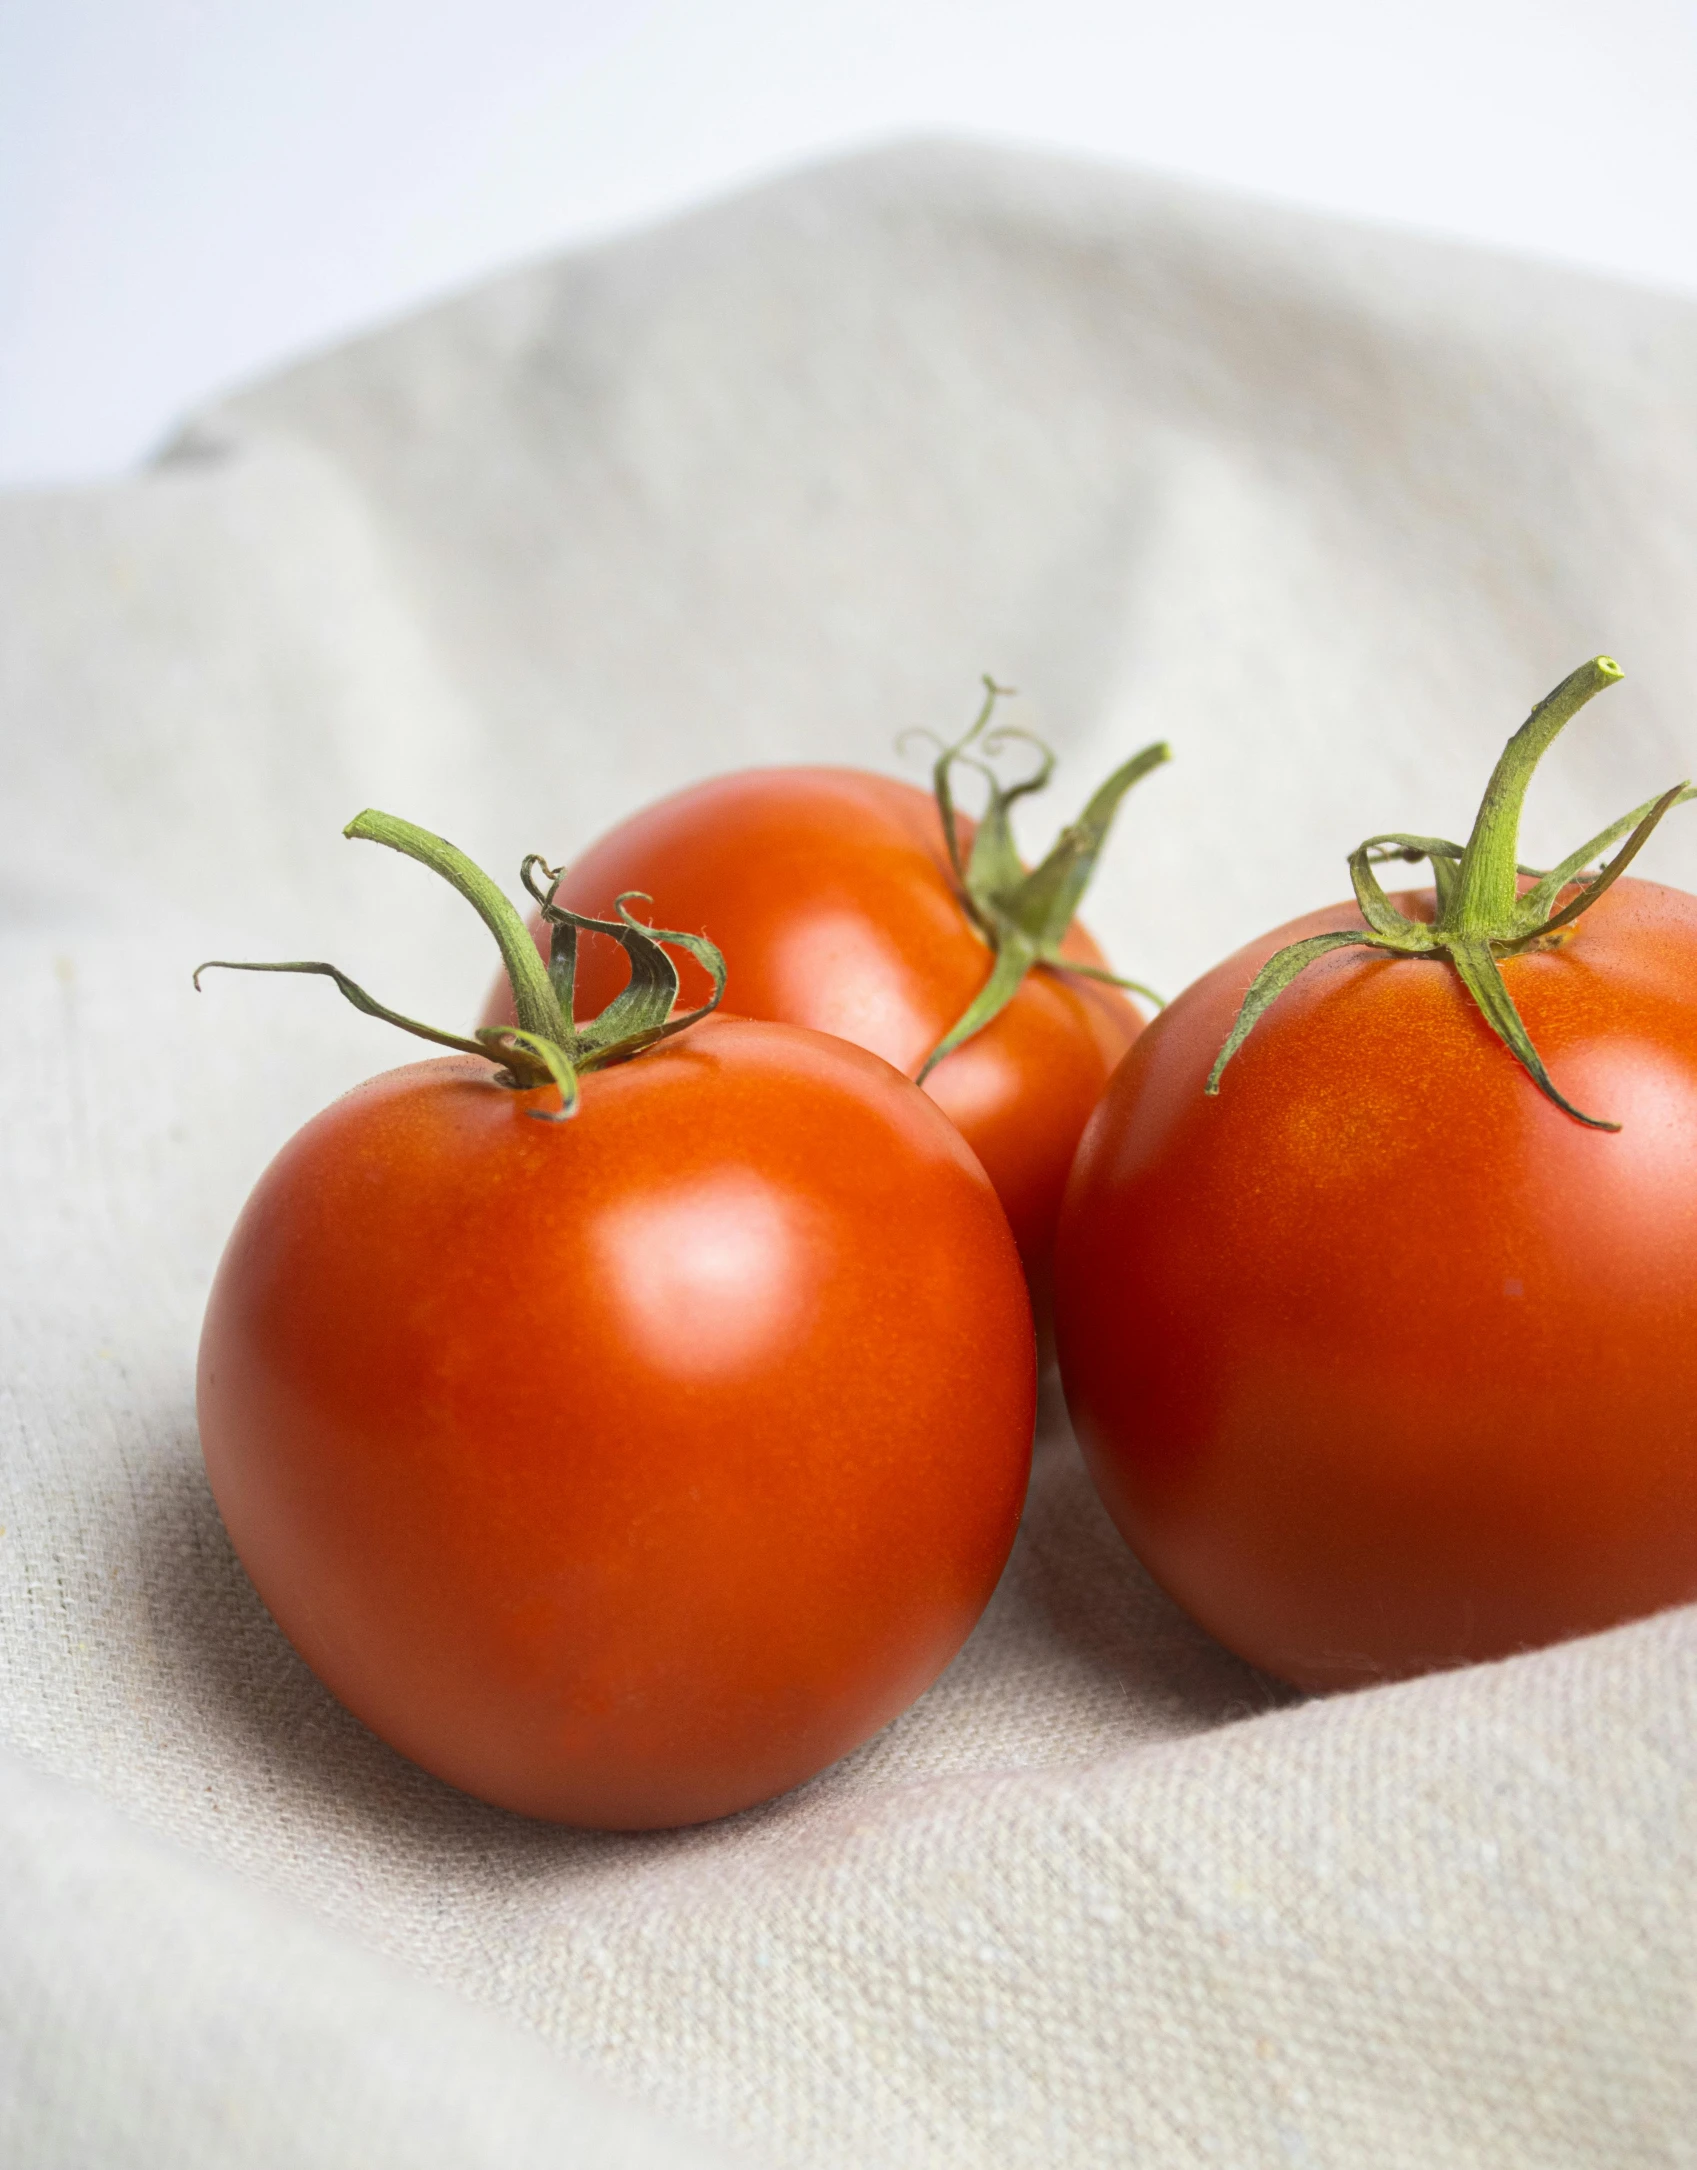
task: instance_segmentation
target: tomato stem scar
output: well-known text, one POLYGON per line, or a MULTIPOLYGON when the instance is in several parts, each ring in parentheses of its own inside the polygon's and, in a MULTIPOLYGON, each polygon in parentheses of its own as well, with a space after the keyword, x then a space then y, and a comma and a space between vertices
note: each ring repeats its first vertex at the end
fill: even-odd
POLYGON ((1141 995, 1159 1009, 1163 1001, 1143 984, 1065 957, 1060 948, 1086 891, 1123 797, 1144 775, 1171 758, 1166 743, 1150 744, 1112 773, 1035 869, 1026 870, 1014 842, 1009 814, 1017 800, 1045 789, 1056 758, 1048 744, 1020 726, 991 724, 997 703, 1015 692, 984 675, 985 698, 974 722, 958 740, 944 744, 928 730, 902 736, 927 738, 939 748, 931 775, 952 871, 964 911, 994 953, 989 975, 972 1003, 931 1052, 917 1074, 919 1083, 953 1050, 989 1024, 1014 997, 1030 969, 1043 966, 1098 979, 1141 995), (977 771, 987 782, 989 795, 968 855, 961 848, 952 776, 958 764, 977 771), (1036 767, 1010 784, 1003 784, 990 762, 1013 743, 1035 751, 1036 767))
POLYGON ((384 845, 432 869, 472 904, 496 940, 512 988, 517 1022, 513 1027, 482 1027, 471 1037, 440 1030, 386 1008, 335 965, 319 961, 263 962, 209 960, 194 971, 194 986, 208 968, 328 976, 353 1006, 420 1038, 497 1064, 496 1081, 523 1091, 554 1084, 561 1098, 558 1111, 529 1110, 539 1120, 561 1122, 576 1112, 580 1074, 627 1060, 698 1022, 720 1004, 727 976, 723 955, 705 936, 654 928, 636 919, 627 908, 635 890, 616 900, 617 920, 602 921, 577 914, 555 901, 563 873, 532 853, 521 864, 521 880, 550 928, 550 956, 545 966, 519 912, 487 874, 448 841, 400 818, 368 809, 348 824, 343 835, 384 845), (618 941, 630 960, 626 986, 594 1017, 579 1023, 574 1008, 577 941, 582 932, 618 941), (714 988, 707 1003, 675 1017, 672 1013, 681 982, 666 945, 687 951, 709 974, 714 988))
POLYGON ((1321 934, 1290 945, 1270 958, 1253 980, 1203 1089, 1216 1095, 1223 1072, 1264 1011, 1306 966, 1337 947, 1362 946, 1396 957, 1438 957, 1452 965, 1486 1022, 1546 1096, 1574 1120, 1598 1130, 1617 1131, 1620 1125, 1581 1112, 1559 1092, 1531 1040, 1499 968, 1499 959, 1554 945, 1627 868, 1668 810, 1697 795, 1689 783, 1680 783, 1622 816, 1551 870, 1525 868, 1516 858, 1524 797, 1537 763, 1584 703, 1625 675, 1612 657, 1596 656, 1571 673, 1537 705, 1508 742, 1492 773, 1465 847, 1441 838, 1388 834, 1369 838, 1349 856, 1350 873, 1366 930, 1321 934), (1391 903, 1372 868, 1379 863, 1425 859, 1431 865, 1437 908, 1432 924, 1410 919, 1391 903), (1624 836, 1622 848, 1587 876, 1583 870, 1624 836))

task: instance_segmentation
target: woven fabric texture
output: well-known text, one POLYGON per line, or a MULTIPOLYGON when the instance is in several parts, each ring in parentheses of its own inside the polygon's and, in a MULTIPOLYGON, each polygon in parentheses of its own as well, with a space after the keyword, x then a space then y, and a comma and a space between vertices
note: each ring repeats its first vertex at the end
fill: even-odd
MULTIPOLYGON (((1131 747, 1165 735, 1178 757, 1129 800, 1089 915, 1122 967, 1172 989, 1259 929, 1346 890, 1343 853, 1375 830, 1455 833, 1503 739, 1538 694, 1599 648, 1630 673, 1551 756, 1528 811, 1527 854, 1554 856, 1697 761, 1697 306, 1499 259, 1044 160, 922 145, 801 174, 658 231, 536 267, 282 375, 198 417, 147 472, 111 487, 0 500, 0 961, 10 1045, 0 1078, 0 1824, 0 2156, 20 2164, 744 2163, 826 2170, 1101 2165, 1657 2166, 1697 2162, 1697 1617, 1677 1612, 1582 1643, 1395 1688, 1303 1704, 1211 1644, 1142 1575, 1097 1508, 1050 1384, 1026 1524, 1003 1588, 958 1663, 908 1716, 799 1794, 711 1829, 623 1838, 533 1826, 449 1792, 378 1744, 324 1694, 269 1622, 224 1539, 197 1457, 190 1381, 199 1310, 227 1227, 269 1154, 328 1096, 411 1052, 314 982, 187 981, 203 955, 331 956, 412 1015, 472 1016, 493 962, 464 908, 417 871, 338 837, 368 802, 442 829, 490 867, 567 854, 660 789, 734 764, 808 757, 898 768, 897 733, 964 721, 990 668, 1062 751, 1058 819, 1131 747)), ((1644 870, 1697 887, 1697 826, 1675 817, 1644 870)))

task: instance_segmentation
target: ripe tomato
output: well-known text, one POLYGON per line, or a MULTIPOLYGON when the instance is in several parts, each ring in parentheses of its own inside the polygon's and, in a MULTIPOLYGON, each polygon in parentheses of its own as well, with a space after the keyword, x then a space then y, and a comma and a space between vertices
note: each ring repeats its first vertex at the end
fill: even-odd
MULTIPOLYGON (((1257 1018, 1212 1098, 1204 1089, 1253 979, 1285 945, 1370 924, 1354 904, 1314 914, 1241 951, 1180 996, 1131 1050, 1082 1140, 1056 1244, 1056 1337, 1069 1408, 1102 1496, 1131 1546, 1176 1599, 1234 1651, 1303 1687, 1322 1688, 1498 1656, 1697 1598, 1697 899, 1647 882, 1607 883, 1676 794, 1626 817, 1591 848, 1640 825, 1612 867, 1574 893, 1575 855, 1546 892, 1586 912, 1551 933, 1513 933, 1515 784, 1500 767, 1467 853, 1433 839, 1375 839, 1442 862, 1445 892, 1395 900, 1420 931, 1463 924, 1461 896, 1492 823, 1498 897, 1491 957, 1518 1015, 1484 1010, 1445 962, 1346 946, 1316 957, 1257 1018), (1519 1025, 1548 1070, 1542 1093, 1503 1043, 1519 1025), (1555 1087, 1621 1125, 1604 1130, 1554 1098, 1555 1087)), ((1594 686, 1563 682, 1570 710, 1594 686)))
POLYGON ((1034 1358, 1027 1296, 1003 1216, 983 1172, 938 1110, 890 1067, 846 1043, 780 1025, 716 1018, 587 1080, 570 1123, 530 1120, 559 1101, 554 1089, 504 1090, 477 1059, 436 1059, 381 1075, 322 1112, 283 1149, 245 1207, 219 1270, 203 1332, 198 1400, 206 1462, 225 1523, 261 1595, 306 1662, 373 1731, 443 1779, 508 1809, 595 1827, 667 1826, 723 1815, 795 1785, 857 1745, 919 1694, 957 1651, 999 1578, 1021 1511, 1033 1416, 1034 1358))
POLYGON ((1618 1136, 1582 1128, 1529 1088, 1447 970, 1342 949, 1314 966, 1264 1015, 1211 1100, 1202 1088, 1255 970, 1285 941, 1362 923, 1352 905, 1317 913, 1242 951, 1177 998, 1126 1059, 1082 1142, 1057 1247, 1057 1338, 1069 1407, 1098 1486, 1123 1535, 1164 1586, 1220 1640, 1267 1670, 1314 1688, 1507 1654, 1697 1597, 1697 899, 1623 880, 1561 948, 1508 961, 1503 974, 1554 1075, 1623 1122, 1618 1136))
MULTIPOLYGON (((558 897, 575 911, 606 919, 620 893, 641 892, 668 926, 709 928, 728 960, 727 1007, 743 1015, 808 1026, 856 1042, 912 1076, 978 994, 991 967, 990 950, 961 907, 937 807, 926 793, 903 782, 856 770, 798 766, 724 775, 666 798, 611 830, 567 870, 558 897)), ((1043 1282, 1065 1179, 1079 1135, 1114 1065, 1145 1021, 1116 986, 1043 967, 1031 972, 1002 1013, 942 1061, 923 1087, 961 1131, 988 1171, 1034 1283, 1043 1282)), ((580 962, 579 985, 592 1004, 609 1000, 624 980, 624 962, 610 945, 593 943, 580 962)), ((1060 946, 1066 957, 1101 970, 1102 952, 1076 921, 1060 946)), ((503 983, 484 1014, 489 1023, 512 1022, 511 995, 503 983)), ((703 999, 706 976, 684 965, 684 999, 703 999)))

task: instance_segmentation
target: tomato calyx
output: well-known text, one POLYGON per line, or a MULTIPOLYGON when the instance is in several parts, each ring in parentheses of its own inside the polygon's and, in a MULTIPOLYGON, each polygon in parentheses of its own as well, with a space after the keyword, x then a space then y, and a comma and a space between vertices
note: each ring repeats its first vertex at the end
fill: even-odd
POLYGON ((1162 999, 1141 983, 1064 956, 1060 948, 1088 885, 1123 797, 1138 780, 1170 758, 1170 748, 1160 741, 1142 749, 1107 779, 1037 867, 1027 871, 1014 844, 1010 816, 1014 803, 1047 787, 1056 757, 1045 742, 1017 725, 990 726, 997 702, 1014 691, 984 676, 985 699, 971 727, 953 743, 942 743, 930 731, 906 735, 930 738, 939 748, 931 776, 949 858, 963 910, 994 953, 990 974, 973 1002, 933 1049, 917 1074, 919 1083, 955 1048, 984 1028, 1008 1005, 1033 967, 1048 966, 1127 989, 1162 1007, 1162 999), (990 793, 968 853, 961 846, 952 777, 957 765, 975 770, 985 779, 990 793), (1004 785, 990 762, 1014 742, 1033 748, 1038 758, 1032 773, 1004 785))
POLYGON ((617 920, 601 920, 578 914, 555 901, 563 873, 532 853, 521 864, 521 879, 550 929, 550 953, 545 965, 521 916, 499 887, 470 858, 444 839, 397 817, 368 809, 347 825, 344 836, 379 843, 432 869, 472 904, 496 940, 513 992, 517 1023, 510 1027, 482 1027, 470 1038, 411 1019, 379 1003, 338 967, 321 961, 260 962, 209 960, 194 971, 195 987, 206 969, 296 973, 329 977, 353 1006, 424 1040, 496 1063, 495 1082, 523 1091, 553 1085, 560 1091, 560 1108, 528 1110, 538 1120, 562 1122, 577 1112, 579 1075, 629 1059, 693 1025, 719 1006, 727 979, 723 955, 707 937, 649 926, 635 919, 626 906, 644 893, 630 890, 616 900, 617 920), (630 966, 627 984, 597 1015, 579 1024, 574 1014, 577 947, 581 933, 603 935, 624 947, 630 966), (676 1017, 672 1013, 681 982, 667 945, 686 951, 708 972, 714 987, 709 1001, 676 1017))
POLYGON ((1625 675, 1613 658, 1598 655, 1576 669, 1539 703, 1508 743, 1494 768, 1465 847, 1441 838, 1388 834, 1367 839, 1349 857, 1352 884, 1367 929, 1315 935, 1278 951, 1256 974, 1205 1085, 1206 1094, 1217 1094, 1223 1072, 1264 1011, 1307 966, 1334 949, 1359 945, 1395 957, 1441 958, 1452 966, 1486 1022, 1547 1098, 1580 1124, 1615 1132, 1620 1124, 1583 1113, 1560 1094, 1534 1046, 1499 969, 1499 959, 1560 945, 1579 918, 1622 874, 1668 811, 1697 794, 1684 782, 1628 812, 1552 869, 1538 870, 1517 863, 1518 830, 1525 794, 1539 759, 1587 700, 1625 675), (1372 869, 1380 863, 1429 861, 1438 908, 1430 924, 1411 919, 1393 906, 1372 869), (1588 875, 1583 870, 1624 836, 1623 848, 1588 875))

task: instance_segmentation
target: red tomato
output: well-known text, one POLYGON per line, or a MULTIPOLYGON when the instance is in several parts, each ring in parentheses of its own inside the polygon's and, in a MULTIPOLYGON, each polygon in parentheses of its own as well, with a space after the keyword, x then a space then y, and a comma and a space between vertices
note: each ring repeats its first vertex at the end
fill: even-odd
MULTIPOLYGON (((643 913, 662 925, 709 929, 729 963, 725 1007, 742 1015, 804 1025, 851 1040, 912 1076, 982 988, 992 959, 957 898, 936 807, 930 795, 906 783, 857 770, 797 767, 746 771, 713 779, 662 800, 610 831, 572 865, 558 891, 560 902, 583 914, 607 919, 618 895, 635 889, 653 900, 643 913)), ((1066 1176, 1080 1133, 1114 1066, 1143 1025, 1141 1013, 1113 986, 1038 968, 994 1022, 947 1057, 923 1086, 965 1137, 991 1177, 1035 1285, 1043 1283, 1066 1176)), ((588 941, 582 950, 578 985, 586 1008, 605 1003, 624 981, 625 962, 612 943, 588 941)), ((1101 951, 1076 921, 1063 948, 1081 964, 1103 965, 1101 951)), ((486 1023, 512 1022, 511 994, 504 981, 488 1003, 486 1023)), ((681 1000, 705 1000, 707 975, 685 961, 681 1000)))
POLYGON ((203 1335, 198 1401, 207 1466, 224 1521, 261 1595, 308 1664, 372 1730, 443 1779, 508 1809, 595 1827, 669 1826, 724 1815, 797 1784, 863 1741, 928 1686, 971 1630, 1006 1560, 1021 1508, 1033 1421, 1034 1363, 1028 1300, 1004 1219, 979 1165, 923 1094, 860 1049, 787 1027, 717 1019, 585 1080, 577 1116, 563 1125, 529 1119, 555 1093, 504 1089, 476 1059, 431 1060, 374 1078, 311 1121, 272 1163, 242 1214, 219 1271, 203 1335))
MULTIPOLYGON (((1178 1601, 1234 1651, 1304 1687, 1322 1688, 1503 1655, 1697 1598, 1697 899, 1657 885, 1623 879, 1550 949, 1504 958, 1501 973, 1550 1072, 1570 1099, 1623 1125, 1617 1135, 1581 1126, 1537 1091, 1445 964, 1342 949, 1309 966, 1258 1020, 1210 1099, 1203 1088, 1257 967, 1290 940, 1364 924, 1353 904, 1314 914, 1243 950, 1180 996, 1131 1050, 1082 1140, 1056 1247, 1057 1337, 1068 1402, 1101 1494, 1131 1546, 1178 1601)), ((1430 922, 1432 897, 1398 901, 1430 922)))

